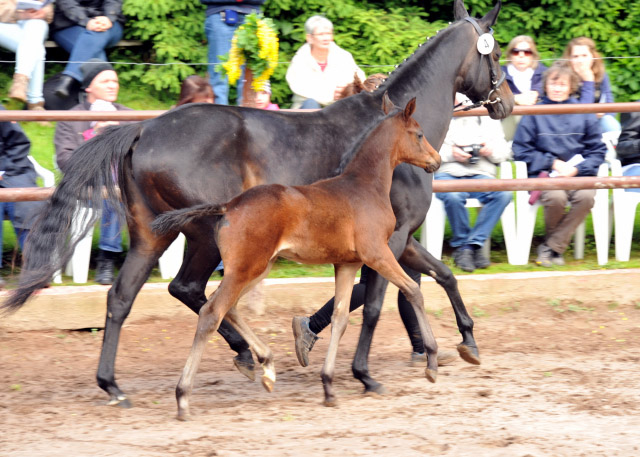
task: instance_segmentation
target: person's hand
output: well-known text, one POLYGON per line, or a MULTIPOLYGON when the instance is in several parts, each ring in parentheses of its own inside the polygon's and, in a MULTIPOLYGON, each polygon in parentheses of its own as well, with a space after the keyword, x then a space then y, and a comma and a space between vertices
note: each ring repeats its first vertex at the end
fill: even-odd
POLYGON ((533 105, 537 102, 538 96, 538 91, 529 91, 524 93, 514 95, 514 100, 517 105, 533 105))
POLYGON ((568 164, 568 163, 558 159, 553 162, 552 168, 558 173, 558 176, 565 177, 572 177, 577 175, 578 169, 574 166, 568 164))
POLYGON ((118 125, 121 124, 117 121, 97 121, 93 128, 96 134, 100 134, 106 128, 110 126, 118 125))
POLYGON ((338 87, 337 85, 334 91, 334 100, 338 100, 341 98, 344 88, 345 90, 346 85, 339 85, 338 87))
POLYGON ((18 20, 22 20, 39 19, 44 20, 46 16, 46 12, 42 9, 37 10, 33 9, 26 10, 19 10, 16 15, 18 20))
POLYGON ((492 147, 488 146, 487 146, 486 142, 484 142, 480 144, 482 144, 482 148, 479 151, 479 155, 483 157, 489 157, 494 152, 492 147))
POLYGON ((454 160, 463 163, 469 162, 468 161, 471 156, 471 154, 467 153, 464 151, 459 147, 454 145, 453 147, 452 145, 452 153, 454 160))
POLYGON ((89 20, 87 24, 86 29, 90 31, 103 32, 110 29, 113 25, 109 18, 105 16, 98 16, 89 20))
POLYGON ((594 73, 591 67, 591 61, 576 61, 572 62, 572 66, 575 72, 578 74, 582 81, 595 81, 594 73))

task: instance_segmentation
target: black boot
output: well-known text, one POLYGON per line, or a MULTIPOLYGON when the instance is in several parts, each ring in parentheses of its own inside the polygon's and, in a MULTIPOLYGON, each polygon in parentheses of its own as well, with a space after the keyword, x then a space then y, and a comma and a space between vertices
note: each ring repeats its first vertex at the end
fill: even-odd
POLYGON ((55 95, 62 98, 66 98, 69 97, 71 92, 75 85, 79 84, 73 77, 66 75, 62 75, 58 84, 55 90, 55 95))
POLYGON ((114 260, 116 253, 111 252, 107 251, 101 251, 97 261, 96 273, 94 281, 98 283, 104 285, 108 285, 113 284, 114 278, 114 260))

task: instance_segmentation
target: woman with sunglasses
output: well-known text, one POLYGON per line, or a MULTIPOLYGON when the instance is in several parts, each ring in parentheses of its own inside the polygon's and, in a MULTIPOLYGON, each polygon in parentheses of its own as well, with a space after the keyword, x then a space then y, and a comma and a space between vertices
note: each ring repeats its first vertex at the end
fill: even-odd
MULTIPOLYGON (((568 60, 580 79, 580 87, 573 96, 578 99, 580 103, 613 103, 614 101, 610 80, 606 72, 603 60, 596 48, 595 42, 591 39, 587 37, 578 37, 571 40, 565 48, 562 58, 568 60)), ((621 126, 613 114, 598 113, 600 124, 604 132, 611 131, 621 131, 621 126)))
POLYGON ((515 101, 517 105, 531 105, 535 104, 542 93, 542 75, 548 68, 539 62, 539 55, 534 40, 530 36, 524 35, 515 37, 511 40, 507 48, 507 54, 509 59, 508 64, 501 68, 506 74, 506 79, 514 95, 515 101))

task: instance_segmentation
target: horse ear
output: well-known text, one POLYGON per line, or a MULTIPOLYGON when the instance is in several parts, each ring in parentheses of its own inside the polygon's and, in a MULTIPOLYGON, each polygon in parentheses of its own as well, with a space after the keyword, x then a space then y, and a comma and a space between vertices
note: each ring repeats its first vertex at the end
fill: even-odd
POLYGON ((403 114, 403 118, 405 122, 409 120, 414 112, 415 112, 416 104, 416 97, 413 97, 407 104, 404 109, 403 114))
POLYGON ((382 109, 385 114, 389 114, 395 107, 395 106, 388 96, 388 91, 385 91, 383 98, 382 107, 382 109))
POLYGON ((482 22, 486 24, 490 27, 494 25, 496 23, 499 12, 501 8, 502 3, 501 0, 498 0, 497 4, 495 5, 493 9, 486 14, 481 20, 482 22))
POLYGON ((464 1, 462 0, 455 0, 454 3, 454 18, 456 21, 461 20, 469 16, 469 15, 464 5, 464 1))

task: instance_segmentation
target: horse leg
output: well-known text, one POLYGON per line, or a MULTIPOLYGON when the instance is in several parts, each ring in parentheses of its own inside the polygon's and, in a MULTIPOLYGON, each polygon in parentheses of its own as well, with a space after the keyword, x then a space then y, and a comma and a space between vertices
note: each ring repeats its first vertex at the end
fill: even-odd
MULTIPOLYGON (((354 377, 362 382, 365 388, 365 393, 385 394, 386 390, 382 384, 376 381, 370 376, 368 368, 368 358, 373 336, 380 314, 388 282, 384 277, 380 276, 377 272, 370 268, 367 274, 366 288, 363 312, 363 321, 357 347, 352 366, 352 370, 354 377)), ((399 256, 403 251, 408 235, 408 230, 402 230, 393 233, 389 241, 389 246, 393 252, 399 256)))
POLYGON ((385 246, 385 250, 379 250, 373 259, 367 261, 368 265, 399 288, 411 304, 416 315, 424 344, 424 349, 428 356, 427 367, 425 371, 425 375, 429 381, 435 382, 437 377, 437 344, 425 311, 423 297, 418 284, 407 275, 397 261, 391 249, 385 246))
POLYGON ((325 398, 324 402, 325 406, 336 406, 337 402, 333 389, 333 380, 338 349, 339 342, 346 329, 349 311, 350 299, 355 278, 358 270, 362 264, 344 264, 342 265, 335 265, 335 303, 332 317, 331 334, 327 355, 322 369, 321 376, 325 394, 325 398))
POLYGON ((177 419, 187 421, 190 417, 189 399, 193 388, 194 381, 204 350, 206 342, 211 334, 218 329, 223 319, 230 309, 236 305, 243 292, 247 291, 250 280, 227 273, 221 284, 201 308, 199 314, 196 333, 191 350, 176 388, 176 397, 178 408, 177 419))
MULTIPOLYGON (((188 245, 186 254, 179 272, 169 285, 169 293, 182 302, 197 314, 207 301, 205 294, 205 288, 208 281, 215 268, 220 263, 220 254, 214 240, 209 236, 192 237, 188 235, 188 245)), ((251 380, 255 380, 255 364, 248 344, 233 328, 229 323, 223 320, 218 329, 220 334, 238 355, 234 357, 234 364, 239 371, 251 380)))
POLYGON ((97 373, 97 380, 99 387, 109 394, 110 400, 108 405, 117 405, 130 408, 131 404, 124 393, 120 390, 115 381, 115 361, 121 328, 131 309, 134 300, 140 289, 147 279, 153 267, 166 247, 171 243, 170 239, 163 245, 153 249, 149 246, 141 247, 132 242, 132 246, 127 255, 124 263, 116 279, 107 296, 107 311, 103 341, 97 373))
POLYGON ((433 257, 418 241, 411 237, 410 240, 400 258, 400 262, 404 265, 421 272, 430 276, 440 285, 444 288, 453 307, 458 328, 463 338, 462 342, 457 346, 457 350, 462 358, 470 364, 480 365, 480 357, 476 342, 473 335, 473 321, 467 311, 457 286, 457 281, 449 268, 442 262, 433 257))
POLYGON ((262 365, 263 369, 262 384, 268 392, 272 392, 276 379, 276 375, 272 351, 269 348, 251 329, 242 318, 236 307, 230 309, 225 318, 229 323, 244 339, 255 352, 259 361, 262 365))

